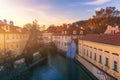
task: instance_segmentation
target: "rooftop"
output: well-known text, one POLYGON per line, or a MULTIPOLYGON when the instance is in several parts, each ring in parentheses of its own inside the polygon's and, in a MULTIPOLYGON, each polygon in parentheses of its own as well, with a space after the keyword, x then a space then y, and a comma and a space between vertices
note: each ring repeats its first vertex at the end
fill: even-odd
POLYGON ((21 33, 19 34, 29 33, 29 31, 27 29, 16 26, 12 26, 7 24, 5 25, 0 25, 0 33, 5 33, 3 32, 8 33, 18 33, 16 34, 21 33))
POLYGON ((88 34, 85 36, 81 38, 81 39, 95 42, 107 44, 115 45, 120 46, 120 33, 116 33, 118 34, 88 34))

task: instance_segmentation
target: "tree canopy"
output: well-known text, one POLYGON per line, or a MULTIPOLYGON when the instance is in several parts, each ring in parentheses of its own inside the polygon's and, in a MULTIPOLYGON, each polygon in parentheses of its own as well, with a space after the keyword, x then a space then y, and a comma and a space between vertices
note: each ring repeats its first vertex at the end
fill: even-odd
POLYGON ((117 7, 106 7, 105 9, 101 8, 100 10, 96 11, 95 12, 95 16, 94 14, 93 18, 90 18, 87 23, 87 27, 93 30, 95 34, 96 33, 103 33, 106 29, 107 25, 115 26, 116 25, 120 26, 120 22, 119 24, 120 18, 120 11, 115 8, 117 7))

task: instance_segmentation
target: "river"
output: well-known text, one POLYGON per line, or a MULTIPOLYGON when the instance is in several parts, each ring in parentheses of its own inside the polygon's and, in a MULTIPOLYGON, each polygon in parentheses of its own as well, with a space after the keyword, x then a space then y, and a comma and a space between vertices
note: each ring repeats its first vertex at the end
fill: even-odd
POLYGON ((74 63, 76 62, 71 59, 69 59, 58 54, 53 56, 49 55, 48 57, 48 61, 45 63, 41 65, 38 65, 31 70, 28 71, 19 76, 15 79, 13 80, 94 80, 87 74, 86 73, 83 69, 82 69, 80 64, 74 63))

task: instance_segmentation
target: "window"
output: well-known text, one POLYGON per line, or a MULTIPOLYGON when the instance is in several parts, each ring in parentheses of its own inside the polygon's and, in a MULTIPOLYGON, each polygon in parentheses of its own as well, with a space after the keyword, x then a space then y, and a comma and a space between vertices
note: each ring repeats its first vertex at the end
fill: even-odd
POLYGON ((118 71, 118 58, 119 60, 118 55, 117 53, 112 53, 113 55, 113 60, 114 58, 113 63, 113 69, 114 71, 118 71))
POLYGON ((88 55, 88 49, 87 51, 87 57, 88 55))
POLYGON ((7 33, 7 39, 9 39, 9 35, 7 33))
POLYGON ((65 31, 65 34, 67 34, 67 31, 65 31))
POLYGON ((73 31, 73 34, 76 34, 76 31, 73 31))
POLYGON ((115 30, 112 30, 111 33, 114 34, 115 34, 115 30))
POLYGON ((16 39, 18 39, 18 35, 16 33, 16 39))
POLYGON ((95 62, 97 59, 96 58, 97 48, 94 48, 94 58, 95 62))
POLYGON ((14 33, 12 38, 14 39, 14 33))
POLYGON ((118 65, 117 61, 114 61, 114 68, 112 68, 116 71, 118 71, 118 65))
POLYGON ((16 48, 18 48, 18 42, 16 45, 16 48))
POLYGON ((90 57, 92 60, 92 51, 90 51, 90 57))
POLYGON ((96 60, 96 53, 94 53, 94 60, 96 60))
POLYGON ((108 66, 109 62, 109 59, 107 57, 106 60, 105 66, 108 66))
POLYGON ((102 52, 103 50, 102 49, 98 49, 99 55, 99 63, 102 63, 102 52))
POLYGON ((6 49, 9 50, 9 44, 7 42, 6 47, 6 49))
POLYGON ((102 57, 103 56, 99 55, 99 63, 102 63, 102 57))
POLYGON ((67 49, 67 42, 65 42, 65 46, 67 49))
POLYGON ((85 54, 85 48, 84 50, 84 56, 85 54))
POLYGON ((83 31, 80 31, 80 35, 83 35, 83 31))
POLYGON ((109 66, 109 51, 105 51, 106 55, 105 64, 105 66, 109 66))

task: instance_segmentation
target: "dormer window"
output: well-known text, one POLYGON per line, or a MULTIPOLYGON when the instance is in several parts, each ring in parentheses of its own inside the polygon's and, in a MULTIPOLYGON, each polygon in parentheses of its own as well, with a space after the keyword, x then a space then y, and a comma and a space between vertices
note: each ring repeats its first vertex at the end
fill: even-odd
POLYGON ((114 34, 116 33, 115 30, 112 30, 111 33, 114 34))
POLYGON ((80 35, 83 35, 83 31, 80 31, 80 35))
POLYGON ((7 32, 10 31, 10 27, 8 26, 4 26, 5 28, 3 29, 7 32))
POLYGON ((73 34, 76 34, 76 31, 74 29, 73 34))
POLYGON ((22 32, 20 28, 19 28, 15 30, 18 30, 16 31, 22 32))
POLYGON ((62 34, 64 34, 64 31, 62 31, 62 34))

